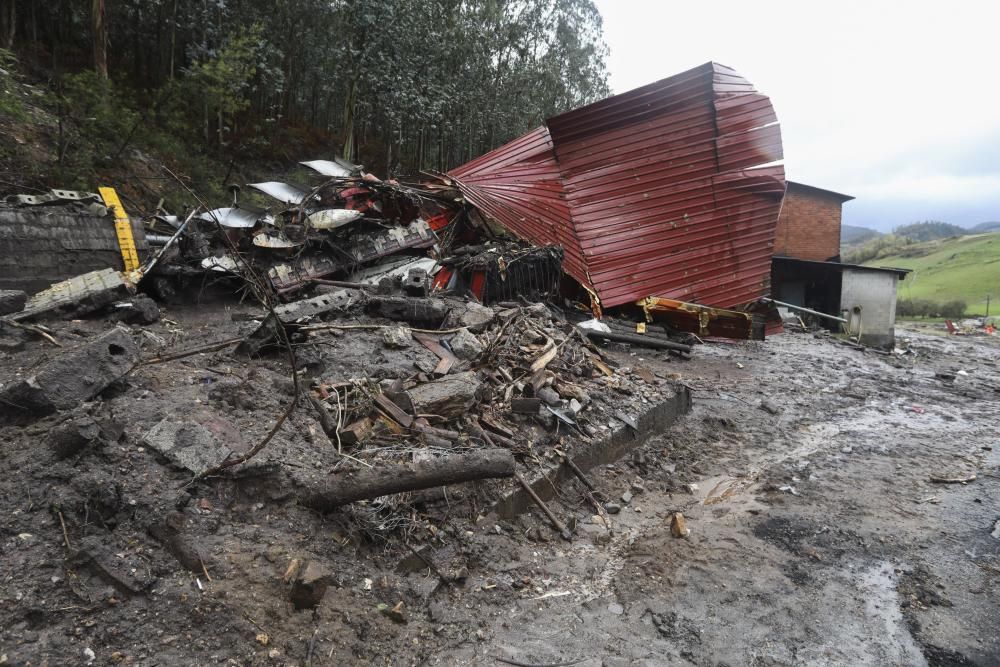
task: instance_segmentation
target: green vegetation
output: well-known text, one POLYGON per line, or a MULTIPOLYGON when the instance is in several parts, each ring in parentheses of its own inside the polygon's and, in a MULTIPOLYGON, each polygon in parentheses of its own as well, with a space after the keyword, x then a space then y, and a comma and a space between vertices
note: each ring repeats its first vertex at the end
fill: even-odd
POLYGON ((965 316, 967 308, 967 302, 960 300, 956 300, 939 303, 924 299, 900 299, 897 303, 897 309, 896 313, 898 318, 936 318, 956 319, 965 316))
POLYGON ((936 221, 927 221, 910 224, 898 227, 893 230, 893 234, 899 237, 906 237, 914 241, 920 242, 966 235, 969 231, 959 226, 944 222, 936 221))
POLYGON ((965 302, 967 306, 964 310, 966 314, 985 314, 987 293, 992 295, 991 314, 1000 309, 996 302, 1000 297, 1000 233, 990 233, 919 243, 912 242, 904 246, 902 253, 881 255, 875 260, 868 261, 867 265, 905 268, 913 270, 899 285, 900 304, 906 301, 911 303, 907 306, 913 315, 943 313, 942 308, 947 302, 965 302), (934 302, 929 306, 920 302, 934 302))
POLYGON ((0 131, 25 139, 0 148, 0 166, 13 189, 57 187, 93 188, 101 181, 112 181, 149 201, 163 174, 147 167, 143 175, 120 163, 131 160, 162 161, 189 178, 207 195, 249 171, 261 175, 300 160, 343 155, 381 176, 412 176, 425 169, 449 170, 537 126, 543 119, 608 95, 601 17, 592 0, 485 0, 429 2, 418 0, 275 0, 40 3, 33 0, 8 0, 0 21, 0 43, 11 47, 0 53, 0 131), (20 104, 30 99, 30 124, 20 104), (14 76, 14 55, 20 62, 21 77, 14 76), (9 92, 25 81, 21 95, 9 92), (123 185, 124 178, 146 181, 123 185))

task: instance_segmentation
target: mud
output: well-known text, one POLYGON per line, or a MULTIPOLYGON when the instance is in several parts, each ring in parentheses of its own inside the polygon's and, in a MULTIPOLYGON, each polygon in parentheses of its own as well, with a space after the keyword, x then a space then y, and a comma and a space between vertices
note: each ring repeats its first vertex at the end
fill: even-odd
MULTIPOLYGON (((277 356, 243 367, 219 351, 141 371, 72 418, 100 423, 102 435, 66 459, 45 448, 45 436, 59 418, 4 423, 0 488, 0 654, 9 664, 494 665, 499 657, 526 664, 635 665, 991 665, 1000 663, 999 541, 991 535, 1000 516, 997 428, 999 347, 989 339, 951 338, 900 329, 900 345, 914 353, 884 357, 804 334, 783 334, 760 344, 700 345, 690 361, 620 347, 616 359, 657 379, 682 381, 694 395, 692 412, 619 462, 589 471, 594 484, 621 512, 599 516, 578 481, 560 484, 551 507, 575 531, 572 542, 563 542, 538 510, 507 520, 490 513, 491 492, 481 482, 412 498, 406 512, 372 502, 322 516, 293 502, 294 484, 336 461, 310 443, 322 435, 314 418, 302 411, 243 476, 188 485, 190 474, 169 466, 141 442, 148 429, 163 419, 196 416, 203 428, 251 443, 265 433, 290 394, 287 370, 277 356), (317 608, 296 610, 286 577, 294 560, 323 564, 327 590, 317 608), (686 540, 671 536, 669 516, 682 511, 691 534, 686 540), (972 475, 967 484, 935 484, 929 479, 972 475), (274 475, 274 466, 300 460, 300 469, 274 475)), ((168 311, 149 331, 165 341, 245 333, 239 315, 253 309, 231 303, 226 308, 168 311)), ((104 326, 94 321, 53 325, 58 340, 89 336, 104 326)), ((354 351, 356 363, 391 371, 393 363, 375 349, 354 351)), ((21 364, 40 354, 0 358, 3 375, 31 372, 21 364)))

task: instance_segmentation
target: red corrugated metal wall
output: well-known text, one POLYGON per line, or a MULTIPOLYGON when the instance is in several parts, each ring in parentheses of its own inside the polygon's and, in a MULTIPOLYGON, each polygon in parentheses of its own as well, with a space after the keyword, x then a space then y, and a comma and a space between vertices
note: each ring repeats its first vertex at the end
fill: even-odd
POLYGON ((782 158, 780 133, 770 101, 729 68, 709 62, 690 71, 549 119, 546 125, 452 172, 468 199, 515 233, 536 243, 560 242, 566 249, 566 271, 596 292, 605 306, 621 305, 653 295, 725 308, 752 301, 767 293, 775 226, 784 186, 783 167, 753 168, 782 158))

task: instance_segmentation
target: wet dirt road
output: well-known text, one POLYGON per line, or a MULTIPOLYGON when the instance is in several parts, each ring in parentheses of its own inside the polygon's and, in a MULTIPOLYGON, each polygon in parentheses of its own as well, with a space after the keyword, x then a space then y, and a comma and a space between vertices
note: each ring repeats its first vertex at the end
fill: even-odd
POLYGON ((458 618, 439 614, 435 649, 425 664, 510 664, 658 665, 1000 665, 1000 467, 999 345, 986 339, 944 337, 899 330, 899 344, 914 353, 889 357, 859 351, 805 334, 786 334, 755 345, 701 347, 688 364, 630 357, 662 377, 678 376, 695 391, 693 412, 624 461, 593 473, 600 489, 622 507, 605 529, 576 490, 563 488, 560 513, 579 517, 578 535, 571 544, 539 533, 544 518, 528 516, 505 527, 485 525, 475 538, 494 559, 475 571, 458 618), (692 534, 685 540, 671 536, 669 516, 682 510, 692 534), (515 534, 521 531, 542 541, 527 542, 515 534))

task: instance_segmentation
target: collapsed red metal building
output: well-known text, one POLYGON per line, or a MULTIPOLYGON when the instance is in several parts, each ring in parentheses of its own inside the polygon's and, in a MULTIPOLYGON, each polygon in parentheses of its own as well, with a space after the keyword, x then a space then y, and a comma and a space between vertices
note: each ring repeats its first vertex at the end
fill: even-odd
POLYGON ((652 296, 722 308, 736 308, 767 295, 776 224, 785 187, 783 166, 771 164, 783 158, 780 129, 770 100, 729 67, 708 62, 689 71, 548 119, 544 125, 449 173, 467 200, 518 236, 537 244, 561 244, 565 250, 564 271, 597 296, 604 308, 636 302, 652 296))

